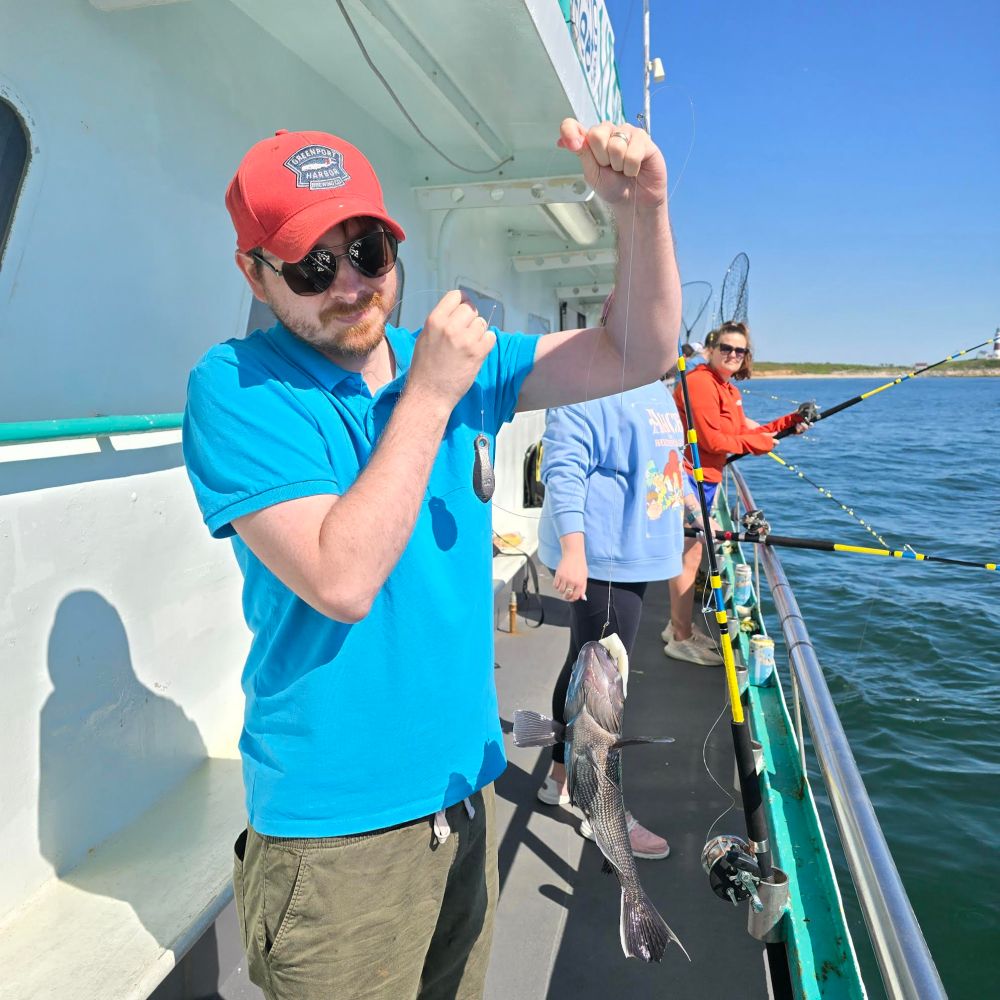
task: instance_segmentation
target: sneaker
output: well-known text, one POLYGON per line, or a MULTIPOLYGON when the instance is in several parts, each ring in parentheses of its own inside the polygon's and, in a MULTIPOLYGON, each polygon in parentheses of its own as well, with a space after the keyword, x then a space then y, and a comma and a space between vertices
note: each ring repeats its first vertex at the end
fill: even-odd
POLYGON ((667 642, 664 648, 665 655, 674 659, 705 666, 722 665, 723 659, 712 645, 711 649, 693 636, 684 640, 678 640, 672 636, 667 642))
POLYGON ((570 796, 551 776, 547 776, 542 786, 538 789, 536 794, 538 799, 546 805, 568 805, 570 801, 570 796))
MULTIPOLYGON (((693 626, 691 639, 695 642, 704 647, 717 652, 717 646, 714 638, 701 632, 693 626)), ((669 622, 661 633, 661 639, 666 643, 670 643, 673 638, 672 622, 669 622)))
MULTIPOLYGON (((636 857, 653 860, 666 858, 670 853, 670 847, 666 840, 653 833, 638 823, 631 813, 627 811, 626 816, 632 853, 636 857)), ((595 840, 592 827, 588 819, 583 818, 580 828, 580 834, 588 840, 595 840)))

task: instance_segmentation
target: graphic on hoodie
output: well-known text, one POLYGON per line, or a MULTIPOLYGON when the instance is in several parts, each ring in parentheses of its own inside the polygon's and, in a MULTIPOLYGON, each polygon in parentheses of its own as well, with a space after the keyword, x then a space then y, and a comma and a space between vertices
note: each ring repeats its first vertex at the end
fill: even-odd
POLYGON ((661 472, 651 460, 648 464, 646 475, 646 505, 647 517, 651 520, 657 520, 667 511, 683 506, 683 496, 682 469, 677 450, 672 450, 666 465, 661 472))
POLYGON ((646 495, 646 513, 649 521, 658 521, 667 511, 683 508, 683 473, 679 452, 683 439, 683 430, 677 411, 661 411, 647 407, 648 422, 654 437, 654 445, 657 450, 669 449, 666 462, 661 469, 652 459, 648 462, 645 475, 646 495))

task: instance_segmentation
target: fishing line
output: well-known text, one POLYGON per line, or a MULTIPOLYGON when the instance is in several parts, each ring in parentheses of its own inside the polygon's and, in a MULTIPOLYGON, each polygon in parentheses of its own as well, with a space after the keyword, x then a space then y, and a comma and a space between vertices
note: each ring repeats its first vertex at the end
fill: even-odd
POLYGON ((748 388, 742 388, 741 391, 744 395, 754 395, 780 402, 786 403, 790 403, 797 406, 802 404, 803 401, 794 399, 787 397, 783 397, 763 392, 763 390, 752 390, 748 388))
POLYGON ((706 832, 705 838, 706 842, 711 838, 712 831, 722 818, 728 814, 736 805, 734 795, 718 781, 707 762, 707 744, 713 732, 725 714, 728 706, 725 702, 722 709, 707 733, 703 743, 702 754, 703 764, 706 772, 713 782, 728 799, 728 805, 712 822, 706 832))
MULTIPOLYGON (((834 502, 839 508, 850 516, 881 544, 886 549, 894 548, 872 525, 855 513, 853 507, 847 505, 837 498, 827 489, 821 486, 809 477, 797 466, 785 461, 773 451, 766 453, 784 468, 801 480, 810 484, 822 495, 834 502)), ((903 548, 913 550, 908 543, 904 543, 903 548)))
POLYGON ((856 655, 860 653, 867 631, 868 626, 870 622, 876 600, 878 597, 883 585, 883 580, 879 579, 876 583, 875 591, 870 602, 868 611, 856 651, 856 655))
MULTIPOLYGON (((637 216, 638 188, 638 175, 632 185, 633 211, 630 239, 628 272, 626 278, 624 324, 625 328, 621 359, 621 370, 619 400, 619 416, 620 420, 619 431, 614 437, 615 479, 616 484, 620 479, 619 450, 621 423, 624 417, 624 389, 629 329, 631 278, 634 256, 635 221, 637 216)), ((616 545, 612 545, 609 570, 607 615, 601 634, 602 640, 611 622, 612 600, 612 585, 614 573, 616 545)), ((621 511, 619 523, 624 519, 624 511, 625 499, 623 494, 621 498, 621 511)))
POLYGON ((676 90, 688 100, 691 119, 691 136, 687 151, 679 173, 673 187, 669 192, 667 197, 668 203, 673 199, 684 175, 696 143, 696 116, 694 102, 689 93, 681 89, 675 84, 668 84, 664 83, 652 91, 650 95, 651 100, 662 91, 671 89, 676 90))

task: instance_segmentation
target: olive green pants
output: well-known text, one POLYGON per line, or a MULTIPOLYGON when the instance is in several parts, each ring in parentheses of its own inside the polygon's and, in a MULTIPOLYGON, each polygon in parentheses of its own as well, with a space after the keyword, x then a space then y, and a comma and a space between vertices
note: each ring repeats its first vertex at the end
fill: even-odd
POLYGON ((271 1000, 468 1000, 483 997, 498 891, 493 785, 470 797, 476 815, 470 819, 462 802, 446 810, 451 833, 441 844, 433 831, 433 817, 355 836, 297 839, 266 837, 249 828, 237 840, 234 867, 235 902, 251 978, 271 1000))

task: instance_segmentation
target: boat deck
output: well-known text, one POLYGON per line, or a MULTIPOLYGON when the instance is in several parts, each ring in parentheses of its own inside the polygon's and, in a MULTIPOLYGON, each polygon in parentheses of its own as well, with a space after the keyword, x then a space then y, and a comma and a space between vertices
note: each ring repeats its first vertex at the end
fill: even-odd
MULTIPOLYGON (((728 711, 706 740, 706 736, 727 703, 721 668, 706 668, 666 659, 659 634, 665 623, 668 600, 666 584, 650 586, 631 664, 624 728, 628 735, 674 736, 676 743, 626 749, 623 770, 627 805, 643 824, 668 839, 672 854, 663 861, 639 860, 639 875, 647 893, 688 950, 691 963, 672 945, 659 966, 623 958, 618 931, 620 893, 615 877, 602 874, 598 848, 578 834, 580 815, 574 809, 544 806, 534 797, 550 766, 549 749, 518 749, 507 736, 508 767, 497 783, 501 894, 486 997, 490 1000, 630 997, 634 998, 767 998, 762 945, 747 934, 747 906, 735 908, 713 895, 699 860, 710 825, 726 808, 734 774, 728 711), (703 763, 703 746, 708 764, 726 793, 715 786, 703 763)), ((506 733, 518 707, 550 713, 552 685, 568 649, 569 608, 552 590, 550 574, 541 569, 545 622, 539 629, 526 626, 524 617, 537 620, 537 612, 528 609, 514 634, 496 633, 497 684, 501 715, 506 733)), ((712 831, 745 834, 741 813, 730 812, 712 831)))
MULTIPOLYGON (((625 750, 624 775, 627 805, 645 825, 669 839, 672 855, 663 861, 639 860, 640 879, 647 893, 688 950, 691 963, 672 945, 659 966, 623 958, 618 931, 620 893, 615 877, 602 874, 598 848, 578 834, 580 815, 572 809, 543 806, 534 796, 550 765, 549 750, 516 748, 510 735, 514 710, 523 707, 549 713, 552 686, 567 651, 569 608, 552 590, 550 574, 540 568, 544 623, 536 629, 537 601, 521 609, 516 634, 496 632, 496 679, 510 765, 496 784, 501 893, 486 995, 489 1000, 539 1000, 631 998, 762 1000, 768 996, 762 946, 747 934, 747 904, 736 909, 713 895, 699 860, 708 829, 728 804, 734 773, 728 713, 719 722, 706 743, 706 736, 726 704, 721 668, 705 668, 665 659, 659 634, 665 622, 668 603, 666 584, 650 586, 631 666, 624 730, 631 735, 674 736, 676 743, 625 750), (704 756, 725 793, 714 784, 702 763, 704 756)), ((180 982, 206 978, 191 971, 199 953, 209 955, 218 999, 255 1000, 262 995, 246 978, 231 904, 212 931, 213 940, 191 954, 152 997, 165 1000, 187 995, 180 982)), ((745 834, 741 815, 731 811, 712 831, 745 834)))

